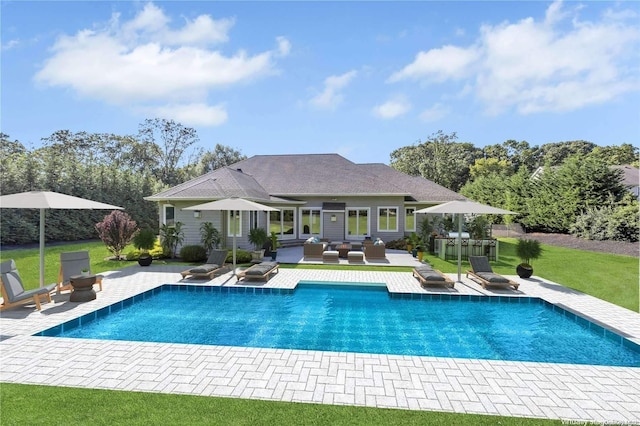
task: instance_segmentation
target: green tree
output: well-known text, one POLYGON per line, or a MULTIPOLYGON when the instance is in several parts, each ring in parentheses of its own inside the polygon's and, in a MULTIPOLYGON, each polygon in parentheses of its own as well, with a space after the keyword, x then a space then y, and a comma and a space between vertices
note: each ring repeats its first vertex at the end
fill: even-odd
POLYGON ((231 165, 247 158, 241 152, 230 147, 219 144, 216 144, 214 150, 204 152, 201 156, 200 160, 196 168, 197 175, 201 175, 225 166, 231 165))
POLYGON ((157 178, 165 185, 174 186, 183 181, 184 177, 180 172, 179 165, 184 162, 190 148, 199 141, 196 130, 171 120, 156 118, 154 119, 147 119, 140 125, 138 138, 146 152, 154 156, 158 159, 158 167, 153 171, 157 178))
POLYGON ((569 231, 578 216, 589 207, 601 207, 609 205, 614 205, 624 197, 626 191, 622 183, 622 173, 618 170, 613 170, 602 161, 592 157, 585 158, 580 155, 576 155, 566 160, 564 164, 556 168, 546 167, 542 176, 531 185, 531 196, 526 201, 527 216, 522 221, 527 227, 537 230, 565 233, 569 231))
POLYGON ((482 151, 471 144, 456 142, 457 137, 455 132, 447 135, 440 130, 432 135, 424 142, 417 145, 399 148, 393 151, 390 156, 391 158, 390 165, 397 170, 413 176, 421 176, 443 186, 455 191, 459 190, 469 178, 469 166, 473 164, 476 159, 481 157, 482 151))

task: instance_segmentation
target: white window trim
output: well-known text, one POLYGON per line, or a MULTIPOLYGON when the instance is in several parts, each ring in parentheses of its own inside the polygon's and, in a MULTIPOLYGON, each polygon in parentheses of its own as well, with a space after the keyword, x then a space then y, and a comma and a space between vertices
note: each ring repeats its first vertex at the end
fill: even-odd
MULTIPOLYGON (((231 216, 232 211, 228 210, 230 211, 227 211, 227 236, 229 237, 233 237, 232 229, 231 225, 233 221, 232 217, 231 216)), ((239 228, 236 232, 236 237, 241 237, 242 235, 242 211, 234 211, 238 214, 239 220, 238 225, 239 223, 239 228)))
MULTIPOLYGON (((397 206, 378 206, 377 209, 377 231, 380 232, 387 232, 391 233, 394 232, 398 233, 399 216, 398 218, 399 211, 399 207, 397 206), (380 229, 380 213, 382 209, 386 209, 389 210, 394 209, 396 212, 396 225, 395 229, 380 229)), ((387 223, 389 223, 389 215, 387 212, 387 223)))
MULTIPOLYGON (((302 221, 303 211, 307 210, 318 213, 317 219, 318 219, 320 226, 320 230, 318 235, 323 235, 323 230, 322 209, 319 207, 311 207, 313 208, 306 207, 302 208, 302 207, 297 210, 299 210, 298 227, 299 227, 298 232, 299 236, 304 237, 304 236, 309 237, 316 234, 311 233, 307 234, 303 233, 303 225, 302 221)), ((313 218, 313 212, 312 215, 313 218)))
POLYGON ((360 237, 371 236, 371 207, 346 207, 345 210, 345 234, 347 239, 359 239, 360 237), (367 212, 367 228, 364 234, 361 233, 356 235, 349 234, 349 228, 348 230, 349 220, 349 211, 353 210, 357 211, 366 210, 367 212))
POLYGON ((162 223, 163 225, 167 225, 167 208, 170 207, 174 209, 174 224, 168 226, 174 226, 176 221, 176 209, 174 205, 172 204, 164 204, 162 210, 162 223))
POLYGON ((417 208, 415 207, 405 207, 405 211, 404 220, 405 231, 410 232, 415 232, 417 228, 417 216, 416 212, 417 208), (413 229, 411 229, 407 228, 407 220, 406 222, 407 214, 407 210, 409 209, 413 209, 413 215, 414 219, 413 223, 414 223, 413 229))
MULTIPOLYGON (((297 216, 298 212, 296 207, 286 206, 287 207, 277 206, 272 206, 279 210, 281 215, 280 224, 282 230, 282 220, 284 215, 284 211, 289 210, 293 210, 293 222, 294 220, 293 226, 294 234, 276 234, 280 240, 293 239, 297 239, 296 231, 299 224, 298 218, 297 216)), ((270 215, 268 215, 267 220, 267 229, 270 230, 271 228, 271 222, 270 215)), ((268 231, 268 232, 270 236, 270 231, 268 231)))

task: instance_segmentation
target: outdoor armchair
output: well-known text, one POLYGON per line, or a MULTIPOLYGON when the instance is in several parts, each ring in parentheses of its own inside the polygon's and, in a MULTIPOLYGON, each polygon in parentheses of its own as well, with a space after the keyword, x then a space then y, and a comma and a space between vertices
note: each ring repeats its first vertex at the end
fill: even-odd
MULTIPOLYGON (((73 288, 70 282, 70 277, 82 275, 85 271, 91 275, 89 251, 76 251, 74 252, 64 252, 60 254, 60 267, 57 286, 57 292, 59 293, 65 290, 72 290, 73 288)), ((103 275, 96 275, 96 284, 98 284, 101 292, 102 290, 102 285, 103 275)))
POLYGON ((25 290, 14 260, 11 259, 4 262, 0 263, 0 291, 4 302, 0 306, 1 310, 24 304, 35 303, 37 309, 41 311, 41 304, 40 299, 44 298, 51 303, 51 293, 56 287, 55 283, 50 285, 32 290, 25 290))

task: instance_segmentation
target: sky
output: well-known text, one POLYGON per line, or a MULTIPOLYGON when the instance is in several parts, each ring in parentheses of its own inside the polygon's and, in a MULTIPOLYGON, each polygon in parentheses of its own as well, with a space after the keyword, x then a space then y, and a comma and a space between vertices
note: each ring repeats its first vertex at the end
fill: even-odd
POLYGON ((197 130, 200 147, 211 151, 217 143, 234 148, 247 156, 267 154, 338 153, 356 163, 389 163, 391 151, 425 141, 438 130, 480 147, 513 139, 535 145, 581 139, 603 146, 640 143, 640 2, 451 1, 367 2, 260 1, 256 2, 168 1, 1 1, 1 131, 32 149, 42 145, 42 139, 59 130, 135 135, 145 118, 168 118, 197 130))

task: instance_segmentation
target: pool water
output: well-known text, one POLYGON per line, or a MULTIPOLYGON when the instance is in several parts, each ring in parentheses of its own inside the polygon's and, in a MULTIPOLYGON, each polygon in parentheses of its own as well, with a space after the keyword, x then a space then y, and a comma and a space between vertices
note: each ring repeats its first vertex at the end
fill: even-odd
POLYGON ((66 337, 293 349, 524 361, 623 366, 640 366, 640 353, 632 345, 624 345, 595 332, 583 323, 567 318, 537 299, 524 298, 529 302, 513 303, 490 303, 467 300, 430 300, 391 298, 385 287, 357 287, 299 284, 294 293, 267 293, 259 294, 216 292, 162 291, 118 311, 75 327, 59 327, 56 333, 45 332, 41 334, 66 337))

